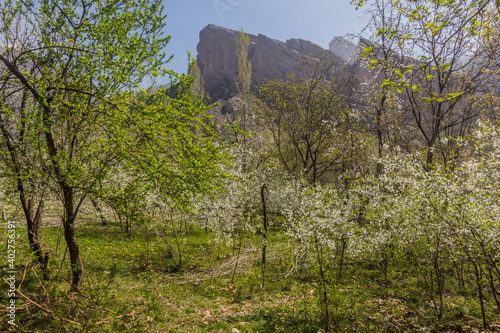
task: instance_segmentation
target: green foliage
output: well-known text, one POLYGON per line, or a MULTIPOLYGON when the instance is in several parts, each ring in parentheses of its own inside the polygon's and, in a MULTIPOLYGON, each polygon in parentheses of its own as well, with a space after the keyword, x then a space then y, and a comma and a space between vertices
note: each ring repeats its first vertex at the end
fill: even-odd
POLYGON ((238 61, 238 78, 236 81, 237 87, 239 94, 243 95, 243 98, 246 102, 246 98, 250 91, 251 80, 252 66, 250 61, 248 58, 248 53, 249 49, 250 39, 244 32, 242 28, 236 38, 236 50, 238 61))
MULTIPOLYGON (((379 141, 377 158, 372 152, 372 140, 361 114, 351 109, 352 77, 346 71, 335 71, 337 61, 321 54, 300 61, 300 74, 262 84, 259 120, 266 126, 230 149, 221 145, 211 124, 196 64, 190 64, 191 75, 179 75, 161 70, 167 59, 161 51, 170 37, 161 37, 164 21, 160 1, 118 1, 7 2, 0 38, 19 42, 0 54, 0 62, 10 70, 3 71, 0 107, 2 173, 2 192, 30 195, 24 203, 43 203, 47 220, 39 242, 50 254, 49 271, 32 264, 34 251, 25 246, 18 247, 18 268, 24 272, 19 288, 18 327, 1 326, 1 331, 171 332, 278 332, 355 332, 475 330, 498 326, 498 238, 499 190, 498 153, 500 130, 488 123, 479 123, 471 141, 452 135, 447 140, 464 151, 464 159, 449 158, 443 167, 431 163, 435 142, 445 145, 444 131, 454 129, 456 115, 467 121, 467 111, 483 108, 475 97, 477 78, 464 76, 445 47, 439 57, 425 51, 406 64, 384 46, 402 50, 415 39, 436 49, 458 42, 458 59, 471 50, 460 43, 478 39, 491 28, 476 17, 486 1, 466 5, 452 1, 398 1, 385 3, 407 26, 380 25, 373 32, 387 43, 381 48, 367 42, 364 52, 369 68, 383 71, 384 79, 369 88, 365 114, 373 118, 379 141), (409 98, 416 125, 427 142, 427 162, 422 168, 419 154, 401 153, 408 133, 402 111, 409 98), (140 87, 141 79, 168 73, 172 83, 165 89, 146 91, 140 87), (419 119, 432 114, 432 137, 419 119), (451 24, 465 17, 465 28, 451 24), (29 33, 14 28, 23 25, 29 33), (454 33, 467 37, 461 41, 454 33)), ((251 65, 248 59, 249 38, 242 31, 236 41, 240 73, 237 85, 243 101, 244 131, 250 87, 251 65)), ((9 198, 7 215, 15 217, 15 201, 9 198)), ((32 231, 18 229, 21 237, 32 231)))
MULTIPOLYGON (((63 223, 67 231, 65 235, 73 267, 75 288, 81 287, 83 266, 74 232, 76 218, 86 197, 101 198, 114 205, 122 215, 125 207, 134 206, 128 217, 143 220, 138 214, 143 212, 148 192, 154 191, 168 207, 188 211, 191 199, 196 193, 212 191, 216 185, 213 179, 220 175, 218 164, 224 157, 214 140, 215 136, 205 112, 204 99, 191 94, 193 77, 170 73, 173 88, 167 97, 164 91, 151 95, 139 86, 145 78, 168 74, 162 67, 169 60, 162 51, 169 41, 169 36, 164 37, 165 15, 160 1, 99 0, 90 2, 65 1, 61 2, 8 2, 0 36, 8 47, 0 56, 0 60, 9 70, 7 82, 25 93, 20 114, 9 110, 20 105, 4 86, 2 93, 2 112, 20 124, 29 123, 35 133, 22 143, 45 165, 30 171, 45 179, 44 189, 58 188, 64 211, 63 223), (136 194, 137 204, 129 205, 120 200, 132 201, 126 192, 136 194)), ((20 172, 15 170, 13 181, 19 179, 20 172)))
POLYGON ((193 60, 190 67, 189 72, 189 74, 193 77, 192 92, 195 96, 203 96, 205 95, 204 86, 204 80, 200 69, 196 61, 194 60, 193 60))

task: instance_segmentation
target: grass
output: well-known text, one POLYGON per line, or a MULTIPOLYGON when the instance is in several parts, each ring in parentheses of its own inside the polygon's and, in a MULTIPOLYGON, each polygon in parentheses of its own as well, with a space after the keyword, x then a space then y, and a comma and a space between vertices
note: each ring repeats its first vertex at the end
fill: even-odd
MULTIPOLYGON (((270 240, 268 262, 265 273, 260 261, 259 238, 253 238, 246 243, 240 255, 238 268, 232 278, 237 256, 229 245, 216 243, 212 236, 193 226, 182 232, 179 239, 183 258, 181 267, 167 242, 175 245, 175 238, 154 236, 148 238, 136 231, 129 238, 115 225, 106 226, 88 221, 76 230, 85 269, 85 280, 81 294, 69 293, 70 269, 62 232, 58 227, 47 227, 42 230, 44 248, 50 251, 50 281, 44 281, 26 246, 26 228, 19 223, 17 229, 18 239, 16 263, 18 268, 18 287, 25 297, 18 295, 17 306, 17 327, 13 328, 3 320, 0 331, 7 332, 322 332, 322 308, 318 300, 319 287, 313 263, 308 256, 299 260, 301 248, 281 241, 277 232, 270 240)), ((444 317, 438 320, 429 299, 422 291, 422 281, 408 271, 394 268, 389 274, 390 283, 386 286, 381 269, 375 260, 359 262, 348 261, 341 279, 337 280, 337 268, 332 261, 327 269, 328 287, 328 300, 332 332, 483 332, 479 305, 472 291, 459 291, 451 282, 446 292, 444 317)), ((486 303, 490 331, 500 331, 500 316, 491 303, 486 303)), ((0 274, 6 276, 7 264, 2 261, 0 274)), ((6 302, 7 287, 5 283, 1 302, 6 302)), ((0 248, 6 249, 6 237, 1 238, 0 248)), ((6 319, 5 306, 2 306, 0 315, 6 319)), ((5 236, 7 232, 4 223, 0 232, 5 236)))

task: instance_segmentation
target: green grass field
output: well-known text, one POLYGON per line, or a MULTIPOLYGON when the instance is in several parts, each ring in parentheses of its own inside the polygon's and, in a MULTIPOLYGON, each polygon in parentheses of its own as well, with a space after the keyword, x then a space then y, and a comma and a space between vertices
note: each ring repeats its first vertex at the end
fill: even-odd
MULTIPOLYGON (((135 230, 129 238, 115 225, 104 225, 88 222, 78 228, 77 235, 85 268, 85 280, 81 293, 70 293, 70 267, 62 231, 56 227, 44 228, 42 234, 44 247, 50 252, 50 281, 44 281, 26 246, 27 240, 25 225, 17 224, 18 245, 16 255, 18 296, 15 328, 7 323, 5 306, 8 286, 3 280, 1 332, 322 332, 322 309, 318 295, 320 289, 312 255, 307 253, 299 244, 288 244, 280 240, 279 231, 274 231, 270 238, 266 268, 261 264, 260 239, 255 236, 244 243, 238 259, 238 246, 233 250, 232 244, 219 244, 201 228, 190 226, 181 230, 179 241, 182 257, 181 267, 167 242, 176 250, 175 238, 150 235, 149 239, 135 230)), ((342 276, 338 277, 338 262, 330 260, 326 265, 328 303, 333 332, 477 332, 500 331, 500 314, 494 310, 493 304, 486 302, 489 330, 482 329, 481 312, 473 290, 462 290, 448 280, 443 318, 438 319, 430 300, 422 291, 422 281, 403 267, 392 267, 386 280, 377 260, 347 261, 344 265, 342 276)), ((7 263, 2 260, 2 276, 6 276, 8 270, 7 263)), ((1 238, 0 247, 6 254, 6 237, 1 238)), ((6 236, 5 223, 0 233, 6 236)))

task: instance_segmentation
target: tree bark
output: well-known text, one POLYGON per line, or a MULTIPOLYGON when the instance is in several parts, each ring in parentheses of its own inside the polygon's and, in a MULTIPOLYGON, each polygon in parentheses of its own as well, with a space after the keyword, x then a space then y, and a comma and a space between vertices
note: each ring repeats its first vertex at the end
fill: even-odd
POLYGON ((35 213, 34 211, 35 201, 34 197, 27 201, 29 202, 25 210, 25 215, 27 223, 29 245, 35 255, 42 270, 42 273, 45 280, 49 280, 48 269, 48 264, 49 256, 48 252, 43 252, 40 241, 40 229, 42 220, 44 200, 40 199, 35 213))
POLYGON ((90 198, 91 201, 95 209, 100 220, 102 225, 104 225, 104 226, 108 224, 105 218, 101 208, 100 207, 98 203, 94 198, 90 198))
POLYGON ((267 239, 268 223, 265 196, 265 192, 267 189, 267 187, 264 183, 261 188, 261 195, 263 211, 263 237, 262 258, 262 264, 265 265, 266 263, 266 259, 267 239))
POLYGON ((67 245, 70 258, 72 277, 72 290, 79 290, 81 287, 83 279, 83 263, 80 255, 79 246, 76 239, 75 230, 75 223, 76 213, 74 205, 74 196, 73 189, 66 184, 62 184, 62 188, 64 200, 65 213, 63 222, 65 238, 67 245))

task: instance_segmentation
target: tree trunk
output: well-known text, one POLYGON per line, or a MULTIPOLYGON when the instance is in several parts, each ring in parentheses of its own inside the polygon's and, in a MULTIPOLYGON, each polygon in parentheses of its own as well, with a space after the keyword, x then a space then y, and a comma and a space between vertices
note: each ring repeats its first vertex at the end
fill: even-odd
POLYGON ((320 293, 319 291, 321 303, 323 303, 324 309, 323 323, 325 328, 325 332, 328 333, 330 332, 330 322, 327 291, 327 286, 325 277, 323 267, 322 249, 320 249, 320 245, 318 243, 318 239, 315 235, 315 243, 317 255, 319 274, 321 281, 321 288, 320 293))
POLYGON ((487 324, 484 306, 484 300, 482 284, 482 272, 481 267, 477 267, 481 264, 477 264, 473 262, 473 264, 475 271, 476 279, 477 283, 479 300, 481 310, 483 325, 483 329, 487 329, 488 325, 487 324))
POLYGON ((267 238, 268 227, 268 223, 266 205, 265 196, 265 192, 267 188, 265 184, 261 186, 261 195, 263 211, 263 237, 262 258, 262 264, 265 265, 266 261, 267 238))
POLYGON ((104 226, 108 224, 100 207, 98 203, 94 198, 90 198, 91 201, 95 209, 100 220, 102 225, 104 225, 104 226))
POLYGON ((79 290, 81 287, 83 279, 83 263, 80 256, 80 252, 75 233, 75 224, 76 218, 74 206, 74 196, 73 189, 63 183, 62 188, 64 200, 65 212, 63 224, 64 225, 65 237, 70 258, 72 277, 72 290, 79 290))
POLYGON ((49 280, 48 269, 48 264, 49 256, 48 252, 43 252, 40 241, 40 228, 42 220, 43 210, 43 206, 44 204, 43 199, 40 200, 37 208, 35 213, 34 211, 35 199, 33 198, 28 200, 28 204, 25 210, 25 215, 27 223, 29 245, 35 255, 42 270, 42 273, 45 280, 49 280))
POLYGON ((428 149, 426 157, 426 168, 428 172, 431 168, 433 163, 433 155, 434 155, 433 151, 433 147, 428 147, 428 149))
MULTIPOLYGON (((381 127, 382 125, 382 114, 385 107, 386 96, 385 95, 385 88, 381 88, 384 89, 382 98, 381 99, 380 104, 380 108, 377 108, 376 119, 377 144, 378 149, 377 153, 377 157, 381 159, 383 156, 383 135, 381 127)), ((380 161, 377 162, 376 171, 376 176, 378 177, 381 175, 383 167, 380 161)))
POLYGON ((438 137, 438 133, 437 130, 433 132, 432 136, 428 142, 427 145, 426 164, 426 171, 430 171, 432 167, 434 158, 434 153, 436 141, 438 137))

